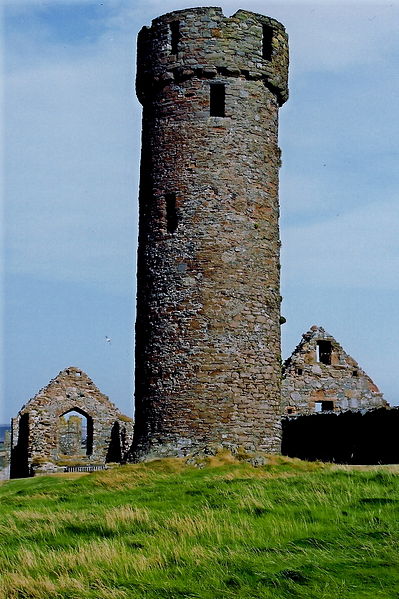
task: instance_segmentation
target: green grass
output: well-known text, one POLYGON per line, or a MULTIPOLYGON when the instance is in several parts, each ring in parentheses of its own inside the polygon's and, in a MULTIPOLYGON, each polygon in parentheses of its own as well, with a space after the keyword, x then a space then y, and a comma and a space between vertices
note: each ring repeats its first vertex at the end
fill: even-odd
POLYGON ((385 470, 354 471, 275 457, 270 465, 258 469, 227 457, 214 459, 203 469, 186 466, 182 460, 162 460, 78 477, 70 475, 11 481, 0 485, 0 597, 7 599, 57 599, 108 599, 141 598, 162 599, 197 598, 206 599, 266 598, 347 599, 393 599, 399 597, 399 574, 398 553, 399 479, 396 474, 385 470))

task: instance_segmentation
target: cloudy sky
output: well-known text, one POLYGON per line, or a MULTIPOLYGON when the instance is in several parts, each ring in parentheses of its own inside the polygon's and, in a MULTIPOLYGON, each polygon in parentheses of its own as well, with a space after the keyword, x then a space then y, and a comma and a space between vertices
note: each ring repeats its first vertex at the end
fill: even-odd
MULTIPOLYGON (((6 149, 4 197, 4 356, 0 422, 4 422, 55 375, 69 365, 79 366, 126 414, 132 414, 133 380, 133 337, 138 174, 141 112, 134 94, 135 45, 138 30, 161 13, 210 3, 172 0, 3 0, 3 27, 1 33, 4 50, 3 79, 5 83, 3 145, 6 149)), ((399 329, 399 239, 398 235, 399 45, 399 0, 372 2, 306 2, 283 0, 264 1, 219 2, 227 16, 242 8, 266 14, 283 22, 290 36, 290 99, 280 112, 280 145, 283 151, 280 192, 283 275, 283 356, 287 358, 309 326, 319 324, 329 331, 374 379, 391 403, 399 403, 396 391, 399 329)))

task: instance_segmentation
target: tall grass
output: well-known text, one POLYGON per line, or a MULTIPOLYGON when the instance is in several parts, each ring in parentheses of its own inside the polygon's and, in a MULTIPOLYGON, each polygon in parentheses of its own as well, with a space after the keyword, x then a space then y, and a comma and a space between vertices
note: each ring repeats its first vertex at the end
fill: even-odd
POLYGON ((399 481, 397 474, 382 469, 370 471, 338 470, 320 465, 276 458, 261 469, 220 456, 202 468, 187 467, 182 460, 164 460, 76 477, 49 477, 11 481, 0 485, 0 597, 7 599, 75 599, 180 598, 227 599, 231 598, 388 599, 399 597, 398 537, 399 481))

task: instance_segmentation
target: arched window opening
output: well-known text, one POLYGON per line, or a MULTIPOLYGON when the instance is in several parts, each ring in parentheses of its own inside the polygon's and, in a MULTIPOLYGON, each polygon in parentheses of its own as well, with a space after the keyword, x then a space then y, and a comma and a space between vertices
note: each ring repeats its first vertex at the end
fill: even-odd
POLYGON ((59 453, 66 456, 72 456, 81 457, 91 455, 93 450, 93 419, 85 413, 75 410, 71 410, 60 416, 58 424, 59 453))

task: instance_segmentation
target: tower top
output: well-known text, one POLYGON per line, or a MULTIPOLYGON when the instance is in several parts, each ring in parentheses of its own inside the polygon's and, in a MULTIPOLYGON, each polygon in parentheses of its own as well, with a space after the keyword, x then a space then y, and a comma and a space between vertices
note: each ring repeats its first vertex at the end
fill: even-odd
POLYGON ((140 31, 138 40, 137 79, 137 94, 142 104, 153 95, 156 90, 174 82, 178 83, 192 77, 211 79, 217 78, 238 77, 253 80, 261 80, 276 96, 280 106, 288 99, 288 38, 284 26, 273 18, 244 10, 239 10, 230 17, 225 17, 220 7, 200 7, 170 12, 153 20, 151 27, 145 27, 140 31))

